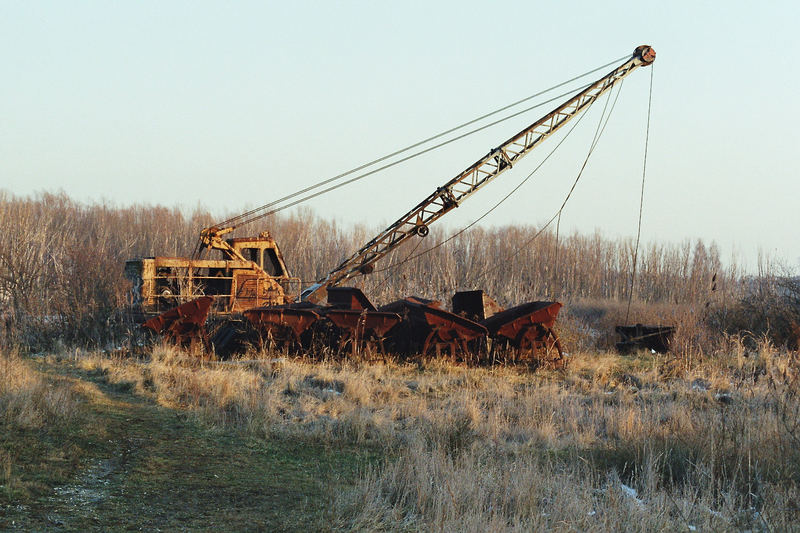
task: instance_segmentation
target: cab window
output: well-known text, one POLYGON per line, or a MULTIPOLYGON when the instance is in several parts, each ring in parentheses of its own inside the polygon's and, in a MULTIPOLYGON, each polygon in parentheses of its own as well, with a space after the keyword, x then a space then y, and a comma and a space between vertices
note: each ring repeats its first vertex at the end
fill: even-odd
POLYGON ((260 255, 261 250, 258 248, 244 248, 243 251, 245 253, 241 254, 247 259, 252 261, 261 266, 261 253, 260 255))

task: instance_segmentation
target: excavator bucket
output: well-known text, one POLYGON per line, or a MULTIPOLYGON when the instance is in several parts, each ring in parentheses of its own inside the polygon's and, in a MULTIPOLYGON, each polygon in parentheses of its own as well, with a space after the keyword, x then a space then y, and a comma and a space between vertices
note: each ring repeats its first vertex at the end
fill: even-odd
POLYGON ((466 318, 442 309, 439 302, 412 297, 391 303, 379 309, 383 311, 397 313, 403 317, 403 322, 391 331, 389 335, 392 345, 396 350, 407 354, 420 353, 426 355, 434 353, 439 357, 444 349, 449 349, 451 357, 466 360, 472 359, 474 354, 470 344, 479 339, 485 338, 488 332, 484 326, 466 318))
POLYGON ((535 301, 526 303, 497 313, 485 319, 481 322, 488 330, 493 342, 492 348, 496 351, 495 345, 504 345, 510 349, 509 354, 512 358, 534 363, 541 363, 554 367, 562 367, 565 361, 558 337, 553 329, 557 316, 562 304, 558 302, 535 301))
POLYGON ((166 337, 175 343, 183 345, 203 342, 207 346, 208 340, 204 325, 207 316, 214 299, 208 296, 204 296, 185 303, 148 320, 142 324, 142 326, 166 337))

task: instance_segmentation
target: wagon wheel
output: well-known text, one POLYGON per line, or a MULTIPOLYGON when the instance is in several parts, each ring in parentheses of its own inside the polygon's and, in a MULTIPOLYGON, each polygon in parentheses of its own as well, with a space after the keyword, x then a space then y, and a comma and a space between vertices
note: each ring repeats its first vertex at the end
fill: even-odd
POLYGON ((538 355, 538 351, 542 344, 540 340, 543 333, 541 326, 536 323, 531 325, 527 325, 520 330, 512 343, 513 348, 511 352, 514 358, 514 363, 518 360, 526 359, 529 363, 533 363, 538 365, 541 360, 538 355))
POLYGON ((191 354, 200 354, 204 356, 211 353, 211 344, 206 330, 203 326, 184 322, 177 320, 170 325, 164 334, 168 341, 177 346, 187 347, 191 354))
POLYGON ((488 363, 493 366, 498 365, 502 366, 515 363, 517 352, 516 347, 512 346, 512 342, 504 337, 497 337, 492 339, 490 347, 488 351, 488 363))
POLYGON ((385 353, 383 346, 383 338, 373 335, 363 337, 360 344, 360 356, 362 360, 371 362, 380 360, 384 357, 385 353))
POLYGON ((376 342, 378 347, 378 351, 382 354, 386 354, 386 352, 384 344, 384 338, 386 337, 379 336, 377 337, 376 338, 376 342))
POLYGON ((546 337, 544 341, 548 353, 552 352, 553 348, 557 349, 558 356, 549 360, 546 364, 550 367, 558 369, 566 366, 567 359, 565 357, 557 335, 551 328, 546 328, 546 337))
POLYGON ((286 328, 285 342, 285 346, 289 349, 295 349, 302 352, 302 343, 299 335, 291 328, 286 328))
POLYGON ((301 349, 302 347, 299 336, 289 327, 272 323, 269 327, 264 327, 265 332, 264 336, 267 344, 270 348, 273 346, 277 346, 287 350, 296 349, 301 349))
POLYGON ((549 350, 555 347, 559 355, 559 358, 563 358, 564 356, 560 342, 558 337, 554 331, 550 328, 546 328, 548 337, 545 342, 546 342, 549 350))
POLYGON ((347 351, 347 346, 349 345, 352 358, 356 356, 357 347, 357 343, 353 335, 347 330, 343 330, 340 334, 337 344, 337 357, 342 357, 342 354, 347 351))
POLYGON ((218 327, 210 339, 210 351, 212 351, 219 357, 224 359, 230 356, 236 349, 236 339, 238 332, 237 327, 231 323, 227 322, 218 327))
POLYGON ((566 361, 558 338, 552 328, 542 326, 537 324, 525 329, 517 338, 520 350, 525 350, 529 356, 529 362, 555 369, 564 367, 566 361), (526 334, 532 328, 536 328, 536 335, 532 337, 526 334), (554 357, 553 353, 554 348, 558 355, 554 357))
POLYGON ((446 346, 449 349, 450 359, 454 361, 456 350, 453 341, 445 341, 439 333, 439 328, 434 328, 427 336, 423 344, 422 355, 424 357, 429 355, 434 356, 438 359, 442 359, 442 348, 446 346))
POLYGON ((460 348, 462 352, 462 359, 468 366, 473 366, 479 361, 479 357, 474 351, 470 349, 468 341, 465 339, 461 338, 458 343, 460 348))
POLYGON ((201 358, 207 360, 213 359, 213 351, 211 347, 211 343, 205 327, 202 327, 189 338, 189 351, 193 354, 200 354, 201 358))
POLYGON ((437 335, 437 330, 433 329, 427 336, 423 344, 422 355, 425 356, 429 354, 431 347, 436 347, 438 352, 438 343, 430 343, 437 335))
POLYGON ((355 328, 351 334, 352 350, 352 355, 354 359, 360 355, 363 356, 363 352, 367 349, 366 320, 366 317, 363 313, 359 318, 355 328))
POLYGON ((385 355, 385 352, 383 342, 383 337, 379 335, 373 330, 365 330, 362 333, 359 340, 359 348, 361 352, 360 357, 366 361, 376 361, 385 355))

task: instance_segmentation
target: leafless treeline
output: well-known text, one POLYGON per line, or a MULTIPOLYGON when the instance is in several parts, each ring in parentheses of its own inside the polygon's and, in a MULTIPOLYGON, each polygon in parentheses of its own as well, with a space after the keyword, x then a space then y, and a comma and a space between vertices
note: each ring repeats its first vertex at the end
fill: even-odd
POLYGON ((68 343, 93 343, 105 341, 126 299, 126 282, 122 275, 122 266, 126 258, 158 250, 165 254, 181 253, 192 236, 188 228, 199 225, 199 221, 184 217, 178 210, 158 207, 141 207, 118 208, 100 204, 86 205, 75 202, 63 194, 41 194, 31 198, 18 198, 0 192, 0 230, 4 236, 0 243, 0 331, 5 341, 35 347, 57 340, 68 343))
MULTIPOLYGON (((190 254, 196 244, 199 230, 213 222, 211 215, 199 209, 189 215, 176 208, 145 206, 119 207, 75 202, 63 194, 41 194, 24 199, 0 192, 0 305, 6 338, 30 346, 55 337, 67 342, 104 342, 127 302, 129 286, 122 274, 125 260, 141 256, 190 254)), ((619 301, 628 299, 635 246, 631 239, 611 240, 598 234, 561 236, 558 240, 553 232, 544 230, 537 238, 535 227, 474 228, 444 242, 448 235, 440 228, 434 228, 428 237, 406 245, 376 265, 376 272, 358 283, 377 304, 414 294, 448 302, 454 291, 481 288, 504 305, 553 298, 568 302, 582 299, 619 301), (404 261, 430 249, 415 260, 404 261)), ((712 304, 723 289, 734 298, 741 283, 735 267, 722 267, 717 246, 694 243, 649 245, 640 250, 633 299, 650 304, 712 304)), ((383 228, 342 225, 321 219, 306 209, 288 216, 270 218, 260 227, 243 228, 240 233, 257 233, 267 228, 279 243, 292 274, 310 283, 319 278, 383 228)))

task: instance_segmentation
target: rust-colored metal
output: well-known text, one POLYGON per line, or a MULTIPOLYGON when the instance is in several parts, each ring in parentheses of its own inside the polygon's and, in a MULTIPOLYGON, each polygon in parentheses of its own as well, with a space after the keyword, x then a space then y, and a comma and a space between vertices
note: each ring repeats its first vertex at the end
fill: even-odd
POLYGON ((328 307, 320 312, 338 329, 338 348, 341 352, 348 344, 354 357, 361 351, 371 354, 375 349, 385 353, 383 341, 387 332, 399 323, 401 319, 399 314, 391 312, 377 311, 374 305, 360 289, 353 287, 332 287, 327 290, 328 307))
POLYGON ((656 57, 656 52, 651 46, 647 45, 640 45, 635 49, 634 54, 639 56, 642 60, 642 64, 646 66, 651 64, 655 61, 656 57))
POLYGON ((204 296, 188 302, 150 319, 143 323, 142 327, 149 329, 170 339, 177 344, 189 344, 202 341, 206 346, 208 342, 204 324, 214 299, 208 296, 204 296))
POLYGON ((301 347, 301 336, 315 323, 319 320, 320 316, 315 310, 309 307, 302 307, 290 305, 281 306, 263 307, 246 310, 243 314, 260 333, 270 339, 290 346, 301 347))
POLYGON ((326 311, 324 316, 341 330, 339 341, 339 350, 343 350, 349 343, 353 356, 362 350, 369 353, 373 351, 373 346, 385 353, 384 341, 386 334, 401 321, 400 315, 396 313, 364 310, 342 309, 331 309, 326 311))
POLYGON ((327 274, 294 298, 288 288, 300 280, 291 278, 275 241, 265 232, 256 237, 226 238, 236 229, 271 215, 280 199, 201 230, 197 253, 190 258, 170 257, 148 257, 126 262, 125 274, 133 283, 132 313, 148 318, 176 306, 180 307, 157 317, 147 326, 182 340, 205 334, 198 317, 210 311, 227 316, 228 323, 214 335, 220 348, 231 344, 230 339, 241 331, 242 313, 254 327, 271 338, 300 346, 303 335, 317 323, 321 338, 331 339, 338 329, 340 342, 351 342, 355 351, 367 338, 382 341, 384 336, 403 353, 427 353, 448 348, 452 356, 482 357, 489 337, 526 353, 556 350, 561 360, 561 348, 552 327, 561 304, 554 302, 531 302, 505 311, 479 290, 455 295, 452 313, 443 309, 439 303, 412 296, 377 310, 358 289, 337 287, 350 279, 372 272, 376 263, 409 240, 427 236, 431 225, 508 169, 619 84, 636 68, 653 63, 656 51, 644 44, 622 63, 483 156, 465 170, 442 185, 327 274), (198 258, 201 250, 216 250, 222 256, 215 260, 198 258), (328 295, 328 307, 318 304, 328 295), (209 300, 193 300, 201 295, 209 300))
POLYGON ((380 311, 398 312, 403 318, 403 322, 389 332, 389 338, 393 347, 398 351, 407 354, 428 354, 435 353, 438 357, 446 348, 452 357, 467 360, 473 359, 475 355, 469 344, 487 336, 487 329, 480 324, 441 308, 439 302, 410 297, 392 303, 380 308, 380 311))
POLYGON ((456 292, 452 299, 452 307, 453 313, 463 316, 477 322, 481 321, 503 311, 502 307, 482 290, 473 290, 456 292))
POLYGON ((560 302, 536 301, 519 305, 496 314, 480 322, 488 329, 493 341, 508 344, 512 349, 512 356, 556 367, 564 366, 564 357, 558 337, 553 329, 558 313, 562 306, 560 302))
POLYGON ((329 305, 336 308, 362 311, 365 310, 375 311, 377 309, 360 289, 353 287, 330 287, 327 291, 327 300, 329 305))
POLYGON ((416 296, 409 296, 380 307, 378 311, 384 311, 400 313, 407 313, 410 304, 413 304, 441 309, 441 302, 437 300, 427 299, 416 296))
POLYGON ((675 331, 675 327, 671 326, 637 324, 632 326, 615 326, 615 332, 620 335, 621 341, 616 344, 617 350, 622 353, 629 353, 638 349, 647 349, 652 350, 658 353, 666 353, 669 349, 670 344, 675 331))
MULTIPOLYGON (((408 297, 377 309, 358 288, 335 288, 329 293, 330 305, 326 307, 305 303, 261 307, 245 310, 242 314, 258 333, 250 340, 256 343, 259 335, 291 348, 302 348, 311 336, 303 336, 315 327, 314 337, 321 331, 328 345, 342 351, 348 348, 353 356, 359 354, 386 353, 386 344, 396 353, 408 355, 420 354, 440 356, 446 352, 454 359, 475 363, 487 361, 486 338, 493 339, 493 351, 500 341, 513 348, 512 357, 521 361, 543 363, 558 367, 564 361, 561 347, 553 328, 561 304, 557 302, 532 302, 494 313, 480 322, 443 309, 440 302, 417 297, 408 297)), ((180 344, 201 342, 209 350, 210 343, 203 325, 215 299, 210 296, 202 296, 146 321, 143 326, 180 344)), ((480 290, 462 294, 458 308, 474 317, 501 308, 480 290)), ((243 336, 241 326, 220 329, 215 336, 214 348, 224 356, 229 344, 236 345, 237 339, 226 338, 243 336)))
POLYGON ((200 296, 214 296, 214 302, 210 312, 216 315, 235 314, 250 308, 288 304, 294 300, 290 292, 299 289, 300 280, 290 276, 277 243, 265 232, 257 237, 239 238, 223 240, 217 235, 211 247, 220 250, 221 257, 217 259, 199 259, 183 257, 149 257, 126 261, 125 275, 132 283, 132 315, 143 319, 150 318, 200 296))
POLYGON ((468 345, 471 341, 481 338, 485 338, 488 332, 486 328, 480 324, 450 312, 430 306, 422 306, 421 309, 427 323, 430 327, 431 331, 426 338, 423 348, 423 353, 428 354, 433 347, 438 357, 443 347, 448 347, 452 356, 456 356, 458 350, 465 355, 471 351, 468 345))

